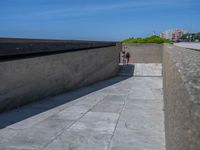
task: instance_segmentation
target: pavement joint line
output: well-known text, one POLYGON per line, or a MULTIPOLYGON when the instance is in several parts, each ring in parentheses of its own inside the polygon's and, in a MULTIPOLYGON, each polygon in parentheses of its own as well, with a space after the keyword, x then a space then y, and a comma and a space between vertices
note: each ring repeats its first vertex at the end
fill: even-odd
POLYGON ((128 94, 125 99, 123 105, 122 109, 119 114, 119 117, 118 118, 113 132, 108 144, 107 150, 111 149, 110 148, 110 145, 115 134, 117 127, 118 124, 122 113, 124 109, 126 104, 126 100, 127 100, 129 94, 128 94))
POLYGON ((46 145, 39 150, 44 150, 47 146, 57 139, 59 136, 63 134, 63 131, 66 131, 70 128, 76 123, 82 119, 85 115, 93 109, 96 105, 100 103, 101 100, 102 102, 102 99, 100 100, 90 108, 84 113, 83 114, 83 115, 69 125, 70 126, 65 127, 61 130, 60 131, 55 137, 46 144, 44 144, 46 145))

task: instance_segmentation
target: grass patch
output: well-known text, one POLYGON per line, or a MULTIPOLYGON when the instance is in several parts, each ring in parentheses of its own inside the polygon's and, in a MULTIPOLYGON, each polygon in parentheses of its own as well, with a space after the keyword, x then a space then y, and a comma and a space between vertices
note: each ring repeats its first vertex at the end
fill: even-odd
POLYGON ((156 44, 167 43, 172 44, 172 42, 166 39, 162 38, 158 36, 149 36, 151 37, 143 38, 132 38, 126 39, 122 42, 125 44, 134 43, 158 43, 156 44))

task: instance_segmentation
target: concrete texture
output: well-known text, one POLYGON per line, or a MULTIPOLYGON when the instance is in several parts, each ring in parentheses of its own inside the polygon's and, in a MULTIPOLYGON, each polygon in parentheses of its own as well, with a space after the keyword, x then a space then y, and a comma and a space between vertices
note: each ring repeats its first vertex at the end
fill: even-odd
POLYGON ((119 45, 111 47, 100 48, 89 50, 80 51, 49 55, 24 59, 20 59, 5 61, 0 62, 0 111, 7 110, 33 101, 41 99, 45 97, 51 96, 77 88, 88 85, 92 83, 106 79, 115 76, 118 72, 119 53, 120 49, 120 43, 119 45))
POLYGON ((163 46, 162 44, 146 43, 135 43, 131 44, 123 44, 123 50, 130 53, 131 57, 130 59, 130 63, 162 63, 162 58, 163 46))
POLYGON ((119 69, 119 75, 128 76, 135 76, 135 77, 139 76, 142 77, 140 76, 153 77, 158 77, 162 76, 162 64, 160 63, 155 63, 157 64, 153 63, 149 64, 141 63, 138 63, 134 64, 130 64, 126 65, 120 64, 119 69))
POLYGON ((164 123, 163 107, 162 84, 162 77, 131 77, 119 76, 109 80, 103 81, 90 86, 79 89, 59 96, 47 99, 24 106, 23 107, 0 115, 0 149, 3 150, 95 150, 165 150, 164 123))
POLYGON ((181 42, 179 43, 174 43, 174 45, 181 47, 193 49, 197 49, 200 50, 200 43, 198 42, 199 43, 191 42, 181 42))
MULTIPOLYGON (((149 44, 130 44, 128 45, 123 45, 123 49, 131 54, 131 58, 130 63, 142 63, 136 65, 134 69, 135 69, 134 74, 136 76, 140 75, 145 76, 159 75, 163 74, 164 87, 163 92, 164 92, 165 120, 166 146, 167 150, 200 150, 200 53, 196 51, 191 50, 182 48, 172 45, 164 44, 165 45, 149 44), (162 73, 159 69, 154 69, 155 65, 151 66, 151 64, 143 64, 145 63, 162 63, 163 67, 162 73)), ((135 95, 140 97, 144 96, 139 92, 135 90, 135 95)), ((152 98, 150 93, 148 98, 152 98)), ((160 64, 159 68, 162 66, 160 64)))
POLYGON ((196 51, 189 50, 171 45, 164 45, 163 61, 164 95, 165 116, 166 140, 166 144, 167 150, 200 150, 200 53, 196 51))
POLYGON ((155 63, 157 64, 153 63, 149 64, 139 63, 140 64, 135 64, 135 67, 134 76, 142 76, 140 75, 145 76, 162 76, 162 64, 160 63, 155 63))
MULTIPOLYGON (((166 150, 199 150, 200 144, 200 56, 199 52, 177 47, 172 45, 144 44, 134 44, 126 48, 131 51, 132 58, 131 63, 142 63, 142 64, 130 65, 120 68, 120 74, 128 73, 127 77, 118 77, 60 96, 52 98, 32 104, 11 112, 0 115, 0 148, 4 150, 31 149, 60 149, 79 150, 84 149, 129 150, 164 150, 165 148, 162 102, 164 91, 164 102, 166 145, 166 150), (163 76, 163 91, 162 90, 162 84, 161 71, 163 76), (157 63, 155 64, 144 64, 145 63, 157 63)), ((44 96, 43 92, 50 96, 64 90, 86 85, 109 77, 117 73, 118 53, 114 53, 120 50, 120 44, 116 47, 106 48, 100 51, 98 49, 89 52, 71 53, 70 56, 62 55, 49 56, 0 63, 0 77, 1 81, 0 92, 0 107, 8 107, 23 102, 27 102, 44 96), (46 64, 44 67, 40 64, 46 64), (75 61, 72 61, 72 56, 75 61)))

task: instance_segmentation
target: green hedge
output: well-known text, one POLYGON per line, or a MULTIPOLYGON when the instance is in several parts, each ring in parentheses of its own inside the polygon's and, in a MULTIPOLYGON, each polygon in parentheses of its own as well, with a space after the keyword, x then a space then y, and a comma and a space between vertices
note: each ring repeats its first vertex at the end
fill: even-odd
POLYGON ((130 38, 123 41, 123 43, 127 44, 130 43, 159 43, 157 44, 164 43, 171 43, 169 40, 162 38, 158 36, 150 36, 152 37, 142 38, 130 38))

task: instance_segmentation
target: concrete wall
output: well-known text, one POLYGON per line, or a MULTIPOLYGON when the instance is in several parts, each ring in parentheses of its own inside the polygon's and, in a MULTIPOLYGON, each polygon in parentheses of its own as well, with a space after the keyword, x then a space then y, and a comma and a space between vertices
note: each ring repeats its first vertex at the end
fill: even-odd
POLYGON ((49 55, 44 56, 21 59, 16 59, 5 61, 0 61, 0 111, 7 110, 24 104, 50 96, 58 94, 66 91, 93 83, 102 80, 115 76, 118 72, 119 54, 120 49, 121 51, 120 43, 119 45, 110 47, 98 48, 94 49, 71 52, 49 55))
MULTIPOLYGON (((116 75, 118 71, 119 53, 121 49, 121 43, 116 46, 108 47, 56 54, 30 58, 5 61, 0 61, 0 111, 12 108, 36 100, 49 96, 55 95, 62 92, 90 84, 116 75)), ((131 63, 163 63, 163 80, 164 102, 166 136, 166 144, 167 150, 199 150, 200 146, 200 52, 189 50, 171 45, 147 44, 133 44, 124 46, 128 47, 124 50, 131 52, 131 63)))
POLYGON ((170 45, 164 45, 163 54, 163 71, 164 105, 165 114, 166 144, 167 150, 200 150, 200 52, 185 49, 170 45))
POLYGON ((130 59, 130 63, 162 63, 162 52, 163 46, 162 44, 146 43, 135 43, 131 44, 123 44, 123 50, 130 53, 131 57, 130 59))

